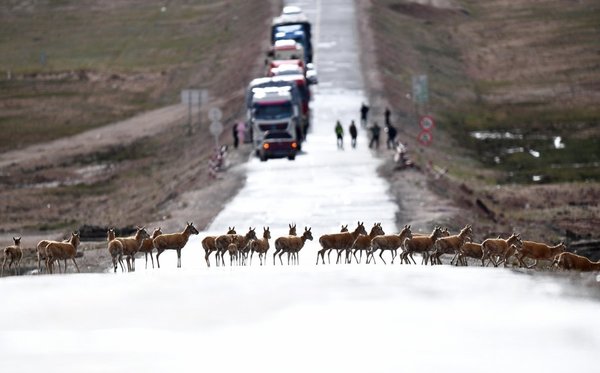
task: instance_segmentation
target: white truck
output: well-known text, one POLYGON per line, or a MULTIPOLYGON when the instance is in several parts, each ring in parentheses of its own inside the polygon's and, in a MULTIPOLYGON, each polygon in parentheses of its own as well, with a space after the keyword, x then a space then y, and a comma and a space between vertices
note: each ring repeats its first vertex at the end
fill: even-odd
MULTIPOLYGON (((300 114, 298 106, 294 103, 291 91, 289 87, 267 87, 265 88, 253 88, 252 93, 251 106, 248 111, 248 119, 252 129, 252 134, 253 144, 256 154, 262 157, 263 144, 267 131, 271 136, 275 133, 287 134, 286 137, 294 141, 297 148, 302 140, 299 136, 297 128, 301 128, 300 114)), ((299 148, 294 149, 294 155, 299 148)))

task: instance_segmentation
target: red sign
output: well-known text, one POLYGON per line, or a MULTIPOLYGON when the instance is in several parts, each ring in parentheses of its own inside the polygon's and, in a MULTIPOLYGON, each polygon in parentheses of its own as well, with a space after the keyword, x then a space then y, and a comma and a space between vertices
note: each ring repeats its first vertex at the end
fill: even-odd
POLYGON ((431 132, 426 130, 424 130, 420 132, 417 138, 420 144, 424 146, 426 146, 430 145, 433 140, 433 136, 431 132))
POLYGON ((420 118, 419 124, 422 129, 426 131, 432 131, 435 126, 435 122, 432 116, 426 115, 420 118))

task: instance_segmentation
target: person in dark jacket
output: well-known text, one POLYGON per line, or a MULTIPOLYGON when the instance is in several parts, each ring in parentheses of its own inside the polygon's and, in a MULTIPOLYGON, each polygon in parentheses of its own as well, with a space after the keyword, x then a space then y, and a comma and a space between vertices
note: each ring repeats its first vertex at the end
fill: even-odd
POLYGON ((368 118, 368 113, 370 109, 366 104, 362 103, 360 110, 361 116, 361 125, 364 129, 366 127, 368 118))
POLYGON ((387 106, 384 113, 385 119, 385 126, 390 126, 391 124, 391 112, 389 108, 387 106))
POLYGON ((371 148, 375 147, 375 149, 378 149, 379 145, 379 139, 381 127, 379 126, 377 122, 374 122, 373 126, 370 128, 371 132, 371 140, 369 144, 369 148, 371 148))
POLYGON ((233 133, 234 148, 238 148, 239 141, 238 130, 237 132, 237 127, 234 123, 233 128, 233 130, 232 135, 233 133))
POLYGON ((353 119, 349 127, 349 132, 351 136, 351 144, 352 148, 356 148, 357 132, 357 128, 353 119))
POLYGON ((387 141, 387 148, 390 149, 394 149, 396 145, 396 141, 397 131, 395 127, 391 125, 387 125, 386 128, 387 136, 388 134, 387 141))

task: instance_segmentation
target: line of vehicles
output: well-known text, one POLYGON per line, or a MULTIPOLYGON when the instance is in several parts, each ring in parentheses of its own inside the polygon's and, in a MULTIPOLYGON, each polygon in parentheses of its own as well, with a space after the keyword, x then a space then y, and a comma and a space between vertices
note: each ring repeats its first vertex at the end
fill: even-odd
POLYGON ((310 123, 310 110, 309 103, 311 99, 310 86, 318 83, 316 70, 312 62, 313 56, 311 25, 306 16, 298 6, 285 6, 280 16, 273 18, 271 30, 271 47, 267 54, 265 76, 251 81, 247 87, 246 96, 247 122, 255 153, 263 161, 272 158, 286 157, 290 160, 294 160, 296 155, 302 148, 310 123))

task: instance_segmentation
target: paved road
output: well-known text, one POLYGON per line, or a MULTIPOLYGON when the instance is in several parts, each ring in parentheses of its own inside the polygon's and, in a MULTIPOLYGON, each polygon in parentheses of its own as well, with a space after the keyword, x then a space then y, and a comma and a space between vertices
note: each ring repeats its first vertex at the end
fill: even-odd
MULTIPOLYGON (((599 303, 554 277, 525 275, 502 269, 413 266, 332 265, 314 266, 314 242, 301 255, 302 266, 268 266, 204 268, 199 237, 195 237, 183 251, 183 269, 175 269, 175 255, 165 253, 161 270, 151 270, 119 275, 99 274, 13 277, 0 280, 0 367, 7 372, 55 371, 66 372, 230 372, 234 371, 289 372, 482 372, 533 371, 548 372, 597 372, 597 354, 600 349, 599 303)), ((253 160, 247 165, 248 183, 211 225, 211 230, 222 232, 228 225, 253 226, 272 225, 275 235, 284 233, 290 220, 311 225, 317 236, 354 220, 381 221, 386 230, 393 230, 395 206, 385 194, 386 184, 374 174, 378 162, 371 157, 362 139, 358 150, 336 150, 332 122, 338 118, 346 124, 354 117, 363 95, 356 65, 356 47, 352 0, 316 0, 300 3, 320 26, 317 33, 317 61, 321 69, 321 83, 314 102, 315 122, 305 153, 292 163, 285 160, 263 163, 253 160), (350 63, 336 68, 328 61, 339 58, 350 63)))
POLYGON ((274 237, 287 234, 288 224, 295 222, 300 232, 304 226, 310 226, 315 234, 315 241, 308 243, 301 256, 301 264, 315 264, 318 236, 325 233, 337 232, 342 224, 349 224, 350 229, 354 228, 358 221, 364 222, 368 231, 374 222, 381 222, 383 227, 391 233, 396 231, 395 216, 397 209, 387 192, 388 184, 375 173, 380 161, 373 156, 367 146, 367 136, 365 132, 360 133, 357 149, 351 149, 348 127, 353 118, 359 127, 359 107, 365 99, 360 68, 354 7, 345 0, 329 1, 307 1, 298 3, 313 23, 316 64, 318 69, 320 83, 314 91, 312 127, 302 153, 292 162, 286 159, 270 160, 265 163, 254 158, 246 166, 248 175, 247 184, 216 218, 209 228, 209 232, 224 233, 228 226, 236 226, 238 231, 247 230, 249 226, 257 227, 260 236, 263 226, 270 226, 274 237), (344 150, 337 149, 334 128, 336 120, 340 120, 346 132, 344 150))

